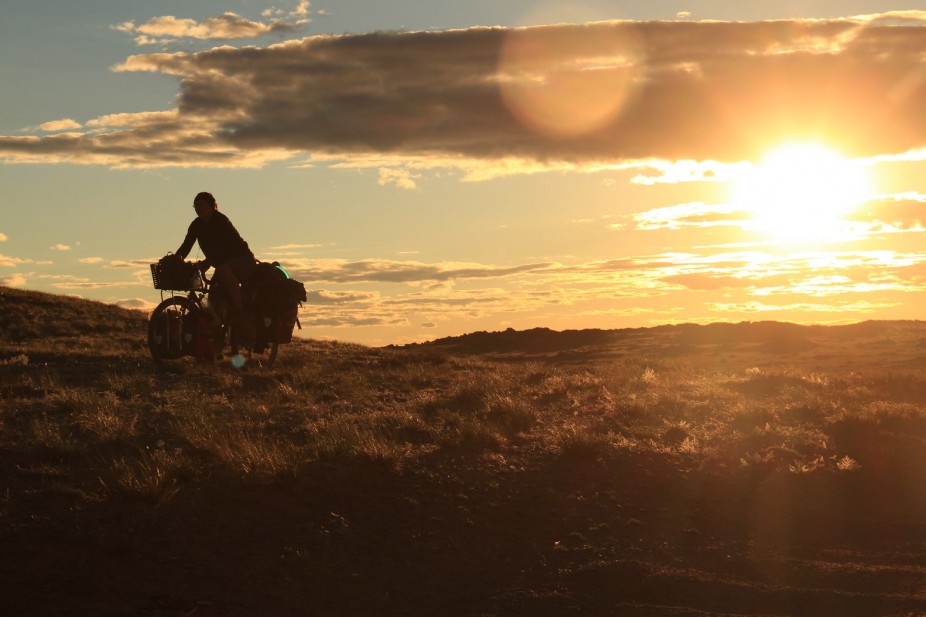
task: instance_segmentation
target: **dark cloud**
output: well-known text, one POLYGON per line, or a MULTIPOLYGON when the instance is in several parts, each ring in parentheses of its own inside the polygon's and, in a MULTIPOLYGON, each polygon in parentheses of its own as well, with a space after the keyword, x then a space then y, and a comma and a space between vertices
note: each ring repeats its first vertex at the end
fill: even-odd
POLYGON ((306 153, 337 158, 376 154, 418 159, 493 161, 506 158, 532 163, 581 165, 658 159, 737 160, 752 158, 772 144, 789 139, 820 139, 855 155, 901 153, 926 146, 926 72, 921 59, 926 53, 926 34, 920 13, 911 13, 901 25, 879 25, 876 19, 757 22, 609 22, 514 29, 478 28, 457 31, 318 36, 266 47, 220 48, 198 53, 152 54, 130 57, 118 70, 161 71, 181 80, 177 117, 151 117, 125 128, 108 127, 77 135, 0 138, 0 155, 8 160, 55 160, 130 165, 259 165, 269 160, 306 153))

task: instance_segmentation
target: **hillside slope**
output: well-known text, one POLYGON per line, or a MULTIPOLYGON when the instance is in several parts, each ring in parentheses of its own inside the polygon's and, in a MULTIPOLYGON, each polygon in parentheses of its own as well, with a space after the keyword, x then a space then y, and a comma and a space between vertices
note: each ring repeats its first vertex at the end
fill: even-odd
POLYGON ((187 359, 159 367, 146 356, 144 316, 81 301, 24 293, 3 296, 20 314, 17 339, 0 343, 0 615, 280 616, 540 617, 566 615, 689 616, 901 617, 926 614, 926 373, 921 364, 881 364, 882 359, 915 357, 923 349, 921 323, 861 323, 847 339, 828 327, 783 345, 766 344, 808 332, 795 326, 667 327, 622 332, 604 346, 596 333, 575 334, 583 345, 550 351, 555 332, 504 333, 522 344, 472 357, 429 346, 378 349, 305 339, 285 346, 271 372, 250 363, 241 369, 187 359), (62 323, 42 329, 48 310, 62 323))
POLYGON ((140 311, 128 310, 112 305, 76 298, 0 286, 0 342, 18 342, 51 337, 69 337, 91 335, 136 333, 144 326, 148 316, 140 311))

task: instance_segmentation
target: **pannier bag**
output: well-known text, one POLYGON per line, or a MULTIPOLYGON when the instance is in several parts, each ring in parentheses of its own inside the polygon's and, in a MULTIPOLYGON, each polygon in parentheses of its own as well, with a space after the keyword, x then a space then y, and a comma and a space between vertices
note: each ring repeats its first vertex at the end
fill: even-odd
POLYGON ((211 358, 214 352, 214 338, 212 321, 208 314, 200 310, 193 310, 184 315, 182 327, 182 343, 183 354, 199 358, 211 358))
POLYGON ((184 261, 180 255, 168 254, 156 263, 150 265, 154 287, 160 290, 187 291, 201 288, 202 282, 197 272, 196 263, 184 261))
POLYGON ((275 311, 272 316, 264 316, 259 322, 259 326, 256 338, 263 345, 274 343, 288 343, 292 342, 293 331, 298 321, 298 307, 295 306, 289 309, 282 309, 275 311))
POLYGON ((249 282, 249 294, 253 305, 265 311, 271 311, 291 308, 300 304, 307 299, 304 284, 289 277, 288 273, 276 262, 271 263, 259 262, 256 266, 249 282))
POLYGON ((262 314, 266 338, 269 342, 288 343, 292 341, 292 333, 298 322, 298 308, 307 298, 304 284, 291 278, 287 272, 278 263, 259 262, 250 280, 248 291, 250 302, 262 314))
POLYGON ((288 343, 292 341, 293 331, 298 320, 297 312, 298 308, 294 306, 290 309, 279 310, 273 319, 273 323, 271 333, 274 342, 281 343, 288 343))

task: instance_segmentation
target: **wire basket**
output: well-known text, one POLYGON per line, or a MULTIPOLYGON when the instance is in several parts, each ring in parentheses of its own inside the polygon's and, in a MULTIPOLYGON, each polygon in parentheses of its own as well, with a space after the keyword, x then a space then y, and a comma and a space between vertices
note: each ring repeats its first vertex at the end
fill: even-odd
POLYGON ((202 288, 202 279, 195 263, 183 261, 182 259, 163 259, 157 263, 150 264, 151 272, 154 288, 159 290, 180 291, 188 291, 202 288))

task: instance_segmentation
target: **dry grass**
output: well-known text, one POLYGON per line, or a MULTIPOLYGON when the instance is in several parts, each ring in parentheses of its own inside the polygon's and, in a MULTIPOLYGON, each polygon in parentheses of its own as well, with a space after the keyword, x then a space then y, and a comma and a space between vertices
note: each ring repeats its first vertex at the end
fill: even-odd
MULTIPOLYGON (((462 558, 454 543, 469 546, 474 559, 496 561, 497 574, 509 566, 493 551, 503 544, 512 556, 511 568, 541 587, 557 576, 538 573, 539 563, 565 559, 559 570, 577 578, 625 550, 644 557, 664 544, 710 573, 719 566, 699 561, 712 547, 773 542, 782 550, 815 533, 853 546, 855 529, 867 526, 902 529, 916 542, 926 541, 915 521, 926 511, 920 490, 926 471, 926 373, 918 368, 853 370, 817 363, 809 365, 759 353, 719 357, 652 351, 560 361, 539 359, 491 360, 424 349, 373 349, 329 342, 301 341, 284 347, 274 370, 206 366, 189 360, 159 369, 146 356, 141 333, 90 336, 61 327, 54 342, 39 342, 23 326, 18 336, 0 339, 0 523, 45 538, 44 520, 130 552, 137 529, 150 517, 168 517, 147 530, 153 544, 167 525, 178 538, 210 532, 208 521, 231 515, 241 552, 275 541, 288 567, 314 568, 363 578, 369 550, 386 559, 401 554, 417 576, 431 576, 409 564, 432 564, 434 573, 462 558), (252 496, 280 489, 273 511, 252 496), (782 510, 784 494, 814 496, 782 510), (276 520, 255 533, 254 520, 276 520), (832 517, 859 516, 834 527, 832 517), (222 499, 233 514, 213 510, 222 499), (768 524, 756 512, 781 517, 768 524)), ((272 586, 287 576, 270 566, 260 584, 272 586)), ((185 558, 196 562, 208 547, 184 546, 185 558)), ((535 613, 519 599, 509 613, 535 613)), ((418 598, 420 615, 437 609, 418 598)), ((891 600, 891 610, 917 605, 891 600)), ((366 588, 370 601, 386 591, 366 588)), ((842 342, 840 357, 853 347, 842 342)), ((904 350, 920 345, 915 336, 904 350)))
POLYGON ((926 445, 926 386, 923 375, 915 372, 838 375, 747 368, 731 374, 695 370, 689 365, 640 367, 638 362, 568 365, 493 362, 319 343, 288 346, 273 373, 253 367, 240 371, 179 362, 175 371, 160 372, 141 358, 104 371, 75 374, 67 362, 54 368, 15 361, 0 365, 4 386, 0 415, 6 446, 70 457, 84 483, 77 488, 90 492, 117 467, 127 479, 122 489, 146 495, 163 495, 165 481, 175 490, 218 476, 251 483, 298 477, 301 470, 320 461, 371 460, 402 468, 438 452, 476 451, 514 453, 539 459, 574 458, 605 459, 631 452, 648 452, 690 469, 787 471, 795 473, 841 473, 864 469, 879 450, 912 453, 926 445), (115 465, 99 452, 121 452, 115 465))

